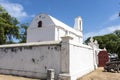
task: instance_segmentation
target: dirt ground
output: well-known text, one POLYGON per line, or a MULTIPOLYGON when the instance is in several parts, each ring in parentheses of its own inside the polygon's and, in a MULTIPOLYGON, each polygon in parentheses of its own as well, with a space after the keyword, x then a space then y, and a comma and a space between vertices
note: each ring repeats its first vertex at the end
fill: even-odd
POLYGON ((39 79, 34 79, 30 78, 20 77, 9 75, 4 75, 0 74, 0 80, 41 80, 39 79))
POLYGON ((77 80, 120 80, 120 73, 119 73, 115 72, 117 73, 113 72, 105 72, 104 73, 103 68, 98 68, 98 69, 86 75, 79 79, 77 80))
MULTIPOLYGON (((103 68, 98 68, 98 69, 78 79, 79 80, 120 80, 120 73, 108 72, 103 72, 103 68)), ((41 80, 39 79, 34 79, 22 77, 13 76, 9 75, 4 75, 0 74, 0 80, 41 80)))

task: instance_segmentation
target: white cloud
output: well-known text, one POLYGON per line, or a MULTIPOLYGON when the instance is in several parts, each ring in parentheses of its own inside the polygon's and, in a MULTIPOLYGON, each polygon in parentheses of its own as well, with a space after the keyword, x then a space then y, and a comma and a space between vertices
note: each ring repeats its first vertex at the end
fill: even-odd
MULTIPOLYGON (((114 26, 106 27, 105 28, 95 32, 90 32, 85 34, 84 36, 84 40, 88 38, 89 37, 98 36, 108 34, 114 32, 116 30, 120 30, 120 25, 116 25, 118 26, 114 26)), ((119 19, 118 13, 113 14, 107 21, 106 24, 111 23, 109 22, 114 21, 118 19, 119 19)), ((105 24, 103 25, 105 26, 105 24)))
POLYGON ((112 15, 109 19, 111 21, 113 21, 119 19, 118 13, 116 13, 112 15))
POLYGON ((116 26, 107 27, 101 30, 94 32, 90 32, 85 34, 84 36, 84 40, 88 38, 89 37, 98 36, 108 34, 114 32, 116 30, 120 30, 120 25, 116 26))
POLYGON ((31 17, 35 17, 35 14, 34 14, 32 15, 31 16, 31 17))
POLYGON ((0 4, 5 10, 6 8, 6 10, 11 16, 15 17, 20 21, 21 21, 30 16, 31 18, 31 15, 28 15, 26 11, 25 11, 23 6, 20 4, 16 3, 12 3, 5 0, 3 1, 4 0, 0 0, 0 4))

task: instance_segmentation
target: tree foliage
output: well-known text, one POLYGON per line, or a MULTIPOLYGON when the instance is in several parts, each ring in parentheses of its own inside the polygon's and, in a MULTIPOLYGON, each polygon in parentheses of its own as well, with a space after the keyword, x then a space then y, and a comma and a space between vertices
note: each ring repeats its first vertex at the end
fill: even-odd
POLYGON ((15 40, 20 40, 20 42, 26 42, 25 37, 26 39, 25 35, 26 37, 26 33, 27 25, 23 25, 23 24, 19 26, 17 25, 19 24, 18 20, 7 13, 5 9, 3 9, 0 5, 0 45, 3 44, 7 44, 14 43, 15 40), (20 31, 23 30, 25 31, 20 31))
MULTIPOLYGON (((117 30, 113 32, 114 33, 104 35, 102 36, 97 36, 93 37, 94 39, 98 41, 99 45, 100 48, 103 49, 105 47, 109 53, 117 53, 120 59, 120 30, 117 30)), ((88 43, 90 38, 89 38, 85 41, 86 45, 88 43)))
POLYGON ((26 43, 27 32, 28 24, 27 23, 25 24, 21 24, 19 28, 20 36, 20 43, 26 43))

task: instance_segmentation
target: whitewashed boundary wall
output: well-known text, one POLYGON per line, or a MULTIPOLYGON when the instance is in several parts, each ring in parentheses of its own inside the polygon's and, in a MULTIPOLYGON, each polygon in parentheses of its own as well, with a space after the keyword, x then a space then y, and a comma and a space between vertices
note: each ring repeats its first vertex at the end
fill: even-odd
POLYGON ((75 43, 72 41, 72 37, 68 36, 64 36, 66 37, 62 37, 62 41, 49 41, 45 42, 29 43, 22 44, 4 45, 0 46, 0 73, 7 74, 11 74, 15 75, 31 77, 42 78, 47 78, 47 70, 50 69, 54 69, 55 73, 55 79, 58 80, 59 77, 59 80, 75 80, 80 77, 94 70, 95 61, 94 56, 94 49, 91 47, 86 45, 75 43))
POLYGON ((60 55, 61 49, 59 40, 58 42, 53 41, 55 42, 48 42, 32 43, 22 44, 6 45, 0 46, 0 73, 6 74, 10 74, 24 76, 31 77, 42 78, 46 78, 47 76, 47 70, 50 69, 54 69, 56 71, 55 75, 58 75, 60 72, 60 55))
POLYGON ((62 50, 63 52, 61 54, 63 59, 61 60, 62 64, 62 68, 61 70, 63 74, 60 74, 59 77, 63 80, 75 80, 80 77, 94 70, 94 65, 96 64, 94 60, 94 51, 92 47, 85 45, 73 42, 72 39, 72 37, 68 36, 64 37, 62 37, 63 42, 62 43, 62 50), (65 59, 64 56, 67 56, 65 59))

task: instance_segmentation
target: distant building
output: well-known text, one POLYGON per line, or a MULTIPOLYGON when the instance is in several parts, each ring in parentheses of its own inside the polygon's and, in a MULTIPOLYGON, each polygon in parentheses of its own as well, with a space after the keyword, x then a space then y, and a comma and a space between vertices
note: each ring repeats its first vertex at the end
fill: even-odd
POLYGON ((74 40, 73 41, 81 43, 83 43, 83 39, 82 28, 82 21, 81 17, 79 17, 75 18, 75 20, 74 29, 60 21, 56 19, 49 15, 44 14, 40 14, 35 17, 34 18, 31 23, 27 31, 27 42, 34 42, 49 41, 57 41, 62 39, 60 38, 66 35, 70 35, 69 36, 73 37, 74 40))

